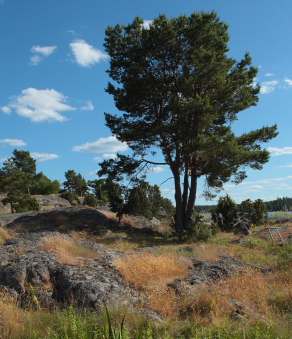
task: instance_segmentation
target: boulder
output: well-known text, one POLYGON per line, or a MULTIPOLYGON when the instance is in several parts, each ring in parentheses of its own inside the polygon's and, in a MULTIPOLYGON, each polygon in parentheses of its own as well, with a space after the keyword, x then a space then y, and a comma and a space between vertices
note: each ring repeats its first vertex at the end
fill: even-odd
POLYGON ((36 199, 39 203, 41 207, 41 210, 47 210, 55 208, 64 207, 70 207, 71 205, 68 200, 61 198, 58 196, 54 196, 48 195, 50 196, 37 196, 35 197, 36 199))

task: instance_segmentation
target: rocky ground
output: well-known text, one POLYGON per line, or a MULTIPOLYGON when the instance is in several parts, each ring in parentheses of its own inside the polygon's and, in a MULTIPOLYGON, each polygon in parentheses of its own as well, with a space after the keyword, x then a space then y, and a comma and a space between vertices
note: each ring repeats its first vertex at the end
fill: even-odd
MULTIPOLYGON (((112 221, 99 211, 91 208, 77 207, 70 207, 45 211, 6 215, 0 215, 0 224, 15 235, 5 241, 4 245, 0 247, 0 288, 15 297, 24 306, 31 303, 35 300, 44 307, 53 307, 57 305, 67 305, 73 302, 76 305, 96 309, 105 304, 123 303, 130 305, 144 305, 142 296, 137 289, 133 288, 124 282, 115 265, 116 260, 123 257, 125 253, 108 249, 102 245, 90 241, 90 234, 102 237, 108 232, 113 232, 112 221), (72 234, 67 231, 85 232, 89 237, 78 239, 81 245, 95 254, 89 258, 78 258, 75 264, 64 263, 58 258, 56 251, 43 249, 42 245, 45 237, 60 235, 72 240, 72 234)), ((246 267, 266 272, 265 267, 255 267, 244 262, 224 255, 219 261, 200 260, 189 255, 189 274, 183 278, 177 279, 170 283, 169 287, 179 294, 182 286, 190 289, 201 284, 212 283, 242 271, 246 267)), ((195 247, 187 246, 182 249, 191 253, 195 247)), ((150 247, 138 249, 138 251, 151 251, 150 247)), ((148 233, 150 229, 148 226, 144 228, 148 233)), ((159 317, 152 312, 151 317, 159 317)), ((132 228, 131 224, 124 227, 132 228)), ((236 310, 236 301, 234 301, 236 310)))

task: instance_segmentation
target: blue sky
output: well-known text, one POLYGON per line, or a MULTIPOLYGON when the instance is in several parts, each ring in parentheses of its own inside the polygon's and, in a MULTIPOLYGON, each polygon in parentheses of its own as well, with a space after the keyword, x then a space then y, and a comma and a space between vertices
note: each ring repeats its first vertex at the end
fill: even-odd
MULTIPOLYGON (((103 91, 109 80, 106 70, 109 66, 109 59, 103 48, 106 27, 119 23, 129 24, 138 15, 145 20, 151 20, 164 12, 169 18, 183 14, 189 15, 195 11, 216 11, 221 19, 229 24, 230 55, 239 61, 248 50, 259 71, 256 81, 261 84, 260 100, 257 106, 240 113, 239 119, 234 125, 234 131, 239 134, 268 125, 278 124, 280 135, 264 146, 271 150, 271 158, 262 171, 248 171, 248 177, 241 185, 226 184, 223 194, 227 193, 238 203, 248 198, 254 200, 260 198, 266 201, 285 196, 292 196, 292 40, 292 0, 248 0, 244 1, 224 0, 179 0, 141 1, 127 0, 0 0, 0 162, 12 155, 14 149, 29 151, 37 161, 37 170, 42 171, 51 179, 64 181, 64 173, 71 168, 89 180, 97 179, 98 161, 112 157, 117 152, 128 154, 127 145, 119 143, 104 124, 104 112, 118 113, 111 96, 103 91)), ((158 167, 148 174, 148 182, 159 185, 171 176, 167 168, 158 167)), ((173 198, 173 182, 169 179, 160 187, 166 197, 173 198)), ((200 197, 204 183, 200 180, 197 204, 215 203, 206 201, 200 197)))

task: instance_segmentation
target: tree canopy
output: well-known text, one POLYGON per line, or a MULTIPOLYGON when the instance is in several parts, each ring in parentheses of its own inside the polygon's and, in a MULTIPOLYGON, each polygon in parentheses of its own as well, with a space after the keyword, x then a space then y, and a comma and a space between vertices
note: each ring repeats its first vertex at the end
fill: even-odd
POLYGON ((239 62, 228 55, 228 25, 220 20, 216 13, 196 12, 189 16, 182 15, 176 18, 168 19, 165 15, 161 15, 153 21, 149 28, 144 28, 142 18, 136 17, 132 24, 107 27, 106 34, 105 48, 110 57, 110 68, 108 72, 114 82, 108 84, 106 91, 113 96, 116 106, 122 112, 119 116, 105 113, 106 124, 120 141, 126 142, 133 151, 133 157, 120 156, 116 159, 105 160, 101 165, 100 175, 107 174, 111 179, 120 178, 121 173, 133 174, 139 171, 139 167, 149 163, 159 164, 145 157, 158 147, 162 152, 165 165, 169 166, 174 178, 176 209, 176 230, 179 234, 189 227, 192 219, 196 197, 198 178, 204 177, 206 185, 205 195, 210 198, 230 180, 238 184, 246 178, 246 167, 260 170, 269 158, 269 152, 259 145, 277 136, 277 126, 265 127, 237 136, 231 128, 239 112, 257 104, 260 85, 253 86, 257 72, 248 53, 239 62))

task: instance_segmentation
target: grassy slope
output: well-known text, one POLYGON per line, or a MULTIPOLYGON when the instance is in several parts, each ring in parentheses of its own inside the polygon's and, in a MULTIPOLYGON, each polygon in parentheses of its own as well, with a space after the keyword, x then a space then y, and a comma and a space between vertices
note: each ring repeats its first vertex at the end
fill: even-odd
MULTIPOLYGON (((159 313, 165 321, 159 324, 151 323, 142 316, 121 306, 110 309, 111 325, 118 329, 125 313, 125 327, 119 338, 138 338, 141 327, 141 338, 234 338, 277 338, 290 339, 292 331, 292 246, 287 244, 282 247, 253 235, 243 238, 240 243, 236 241, 239 237, 229 233, 221 233, 205 244, 191 244, 194 248, 194 252, 181 251, 182 245, 168 235, 168 228, 163 226, 164 236, 146 234, 139 230, 128 232, 122 229, 112 233, 106 237, 95 237, 90 239, 116 250, 127 252, 125 259, 115 264, 126 281, 148 297, 147 307, 159 313), (266 274, 247 270, 241 274, 215 284, 201 286, 190 294, 186 291, 179 296, 167 288, 167 284, 177 277, 186 275, 187 259, 190 255, 200 259, 217 260, 224 254, 259 265, 265 265, 272 270, 266 274), (231 320, 230 297, 247 306, 241 320, 231 320), (142 246, 153 246, 151 253, 142 255, 136 248, 142 246)), ((103 314, 82 310, 76 310, 72 307, 66 310, 51 310, 41 309, 37 300, 32 297, 31 309, 20 309, 11 298, 3 290, 0 301, 0 338, 118 338, 109 328, 105 310, 103 314)), ((0 237, 6 238, 9 234, 1 230, 0 237)), ((74 233, 75 241, 78 241, 78 235, 74 233)), ((82 238, 87 236, 82 232, 82 238)))

